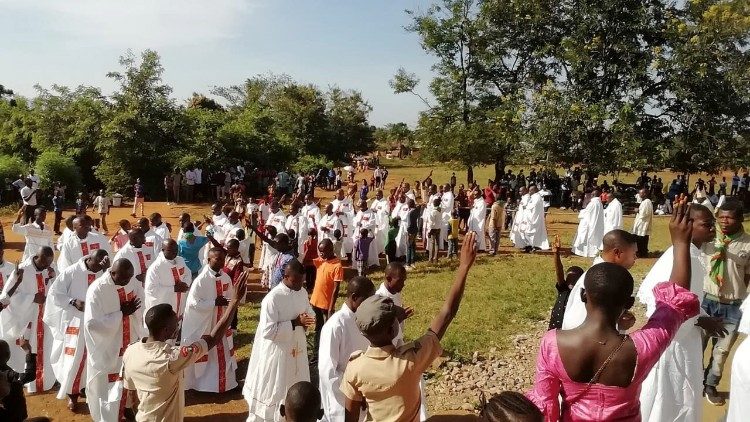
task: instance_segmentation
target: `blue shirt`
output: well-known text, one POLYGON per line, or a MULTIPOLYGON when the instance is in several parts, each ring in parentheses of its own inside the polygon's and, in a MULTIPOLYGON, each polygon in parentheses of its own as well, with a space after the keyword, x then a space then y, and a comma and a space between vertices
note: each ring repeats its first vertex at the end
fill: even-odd
POLYGON ((184 259, 187 266, 193 274, 198 273, 201 269, 201 264, 199 256, 200 249, 208 243, 208 238, 203 236, 195 236, 195 241, 191 244, 185 239, 179 239, 178 244, 179 255, 184 259))
POLYGON ((62 197, 58 196, 54 196, 52 199, 53 207, 53 211, 58 212, 58 211, 62 211, 63 201, 62 197))
POLYGON ((276 260, 269 284, 271 289, 277 286, 283 280, 285 269, 289 262, 296 258, 291 252, 285 252, 278 255, 276 260))

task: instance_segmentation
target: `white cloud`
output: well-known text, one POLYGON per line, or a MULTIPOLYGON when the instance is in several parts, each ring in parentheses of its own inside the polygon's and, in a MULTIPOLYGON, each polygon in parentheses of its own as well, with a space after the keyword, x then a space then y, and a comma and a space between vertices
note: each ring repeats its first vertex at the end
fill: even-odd
POLYGON ((0 0, 0 10, 21 15, 30 20, 28 28, 42 27, 67 39, 84 40, 91 43, 120 48, 152 48, 199 45, 230 39, 237 37, 251 13, 258 5, 255 0, 60 0, 39 0, 35 1, 17 0, 0 0))

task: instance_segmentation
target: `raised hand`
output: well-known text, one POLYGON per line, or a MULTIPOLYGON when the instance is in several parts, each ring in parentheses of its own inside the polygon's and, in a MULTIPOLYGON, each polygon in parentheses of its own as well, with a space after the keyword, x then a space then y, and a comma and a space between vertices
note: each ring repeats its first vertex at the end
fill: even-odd
POLYGON ((471 230, 465 237, 461 248, 460 259, 460 266, 471 267, 476 259, 477 254, 476 233, 471 230))
POLYGON ((561 247, 561 242, 560 238, 558 234, 555 234, 554 236, 554 240, 552 245, 552 249, 553 253, 559 253, 559 251, 561 247))
POLYGON ((691 240, 692 226, 692 220, 690 220, 689 215, 690 205, 685 202, 687 202, 683 195, 675 200, 674 210, 669 225, 670 236, 673 245, 682 245, 689 244, 691 240))
POLYGON ((246 295, 247 287, 247 283, 249 276, 249 271, 243 271, 237 284, 235 288, 234 294, 232 300, 238 302, 242 300, 246 295))
POLYGON ((404 307, 404 314, 400 316, 399 317, 399 322, 403 322, 406 319, 410 318, 414 313, 414 309, 411 307, 404 307))
POLYGON ((215 306, 221 307, 222 306, 226 306, 230 303, 229 302, 224 296, 217 296, 215 300, 215 306))
POLYGON ((19 340, 19 347, 27 353, 30 353, 31 351, 30 343, 29 343, 28 339, 22 338, 20 339, 19 340))

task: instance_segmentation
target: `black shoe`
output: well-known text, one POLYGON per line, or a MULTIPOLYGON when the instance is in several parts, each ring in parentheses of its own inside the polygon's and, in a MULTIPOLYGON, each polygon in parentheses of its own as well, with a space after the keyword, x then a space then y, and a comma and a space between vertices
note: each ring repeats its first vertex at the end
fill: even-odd
POLYGON ((715 386, 706 385, 704 388, 704 395, 709 403, 716 406, 723 406, 726 402, 723 396, 718 393, 715 386))

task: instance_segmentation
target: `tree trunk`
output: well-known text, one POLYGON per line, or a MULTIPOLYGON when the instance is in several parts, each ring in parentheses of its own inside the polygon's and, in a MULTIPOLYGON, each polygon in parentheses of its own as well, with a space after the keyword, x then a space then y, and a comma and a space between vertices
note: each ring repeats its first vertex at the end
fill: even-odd
POLYGON ((467 166, 467 187, 473 183, 474 179, 473 166, 467 166))
POLYGON ((501 180, 505 173, 506 160, 505 159, 504 155, 496 158, 496 160, 494 164, 495 170, 494 182, 497 183, 501 180))

